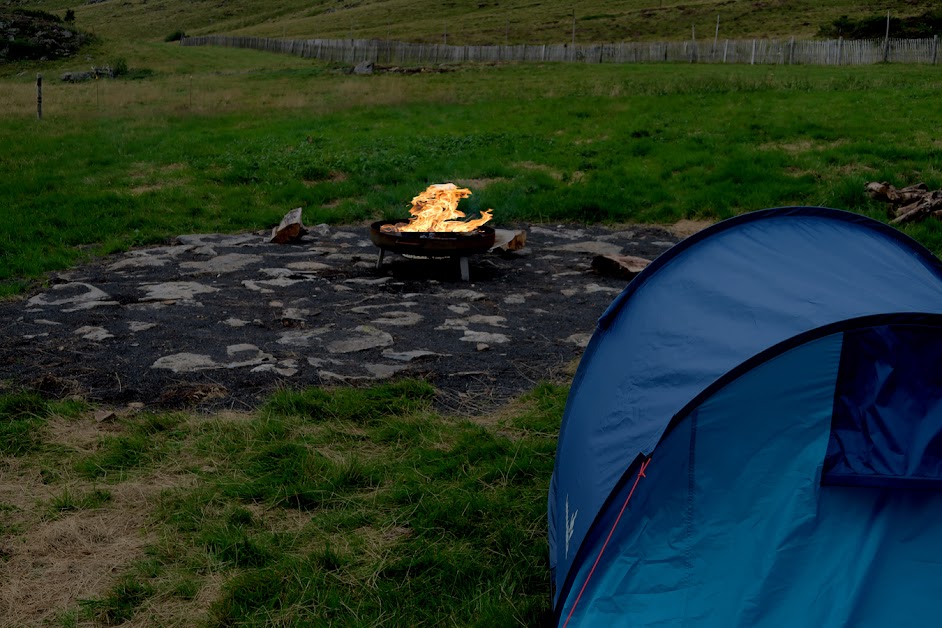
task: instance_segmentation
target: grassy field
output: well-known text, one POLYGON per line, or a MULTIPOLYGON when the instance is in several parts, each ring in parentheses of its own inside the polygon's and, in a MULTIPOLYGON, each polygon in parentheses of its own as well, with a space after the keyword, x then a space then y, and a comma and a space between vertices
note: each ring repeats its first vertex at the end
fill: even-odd
MULTIPOLYGON (((673 222, 681 218, 718 219, 765 207, 807 204, 854 210, 880 217, 883 210, 865 198, 864 183, 874 180, 942 186, 942 144, 934 130, 942 126, 942 109, 936 106, 942 73, 937 66, 885 66, 868 68, 667 66, 468 66, 437 74, 351 76, 323 64, 249 51, 169 48, 178 64, 190 50, 190 74, 166 69, 146 79, 67 84, 51 82, 44 96, 45 119, 35 120, 33 83, 25 77, 9 78, 0 94, 0 143, 7 148, 0 156, 0 202, 6 210, 0 215, 0 281, 6 294, 22 291, 26 281, 89 255, 160 242, 181 232, 256 229, 276 224, 285 211, 301 205, 308 223, 349 223, 403 215, 410 198, 430 183, 457 180, 473 189, 467 211, 494 208, 497 222, 673 222)), ((907 229, 938 253, 942 248, 942 230, 930 223, 907 229)))
POLYGON ((535 626, 545 621, 550 601, 545 541, 545 499, 566 388, 542 385, 498 414, 467 419, 435 415, 428 407, 435 392, 423 382, 406 381, 369 390, 280 392, 257 414, 202 416, 183 414, 126 413, 100 423, 81 401, 51 403, 28 394, 0 398, 0 440, 3 458, 0 510, 5 575, 0 586, 0 612, 6 625, 116 625, 131 620, 134 625, 535 626))
POLYGON ((571 40, 575 7, 577 41, 584 42, 688 39, 694 26, 699 39, 713 38, 718 14, 721 19, 720 37, 812 37, 821 27, 844 15, 853 18, 868 17, 891 10, 894 17, 917 16, 938 6, 933 0, 886 0, 882 2, 853 2, 849 0, 795 0, 761 3, 742 0, 699 0, 691 3, 672 0, 588 0, 575 4, 561 0, 485 0, 473 3, 432 3, 425 0, 393 0, 340 3, 333 0, 230 0, 224 3, 210 0, 159 0, 81 4, 52 0, 23 4, 63 14, 70 7, 75 10, 77 23, 109 41, 158 40, 180 28, 192 35, 211 33, 237 33, 272 37, 327 38, 390 38, 407 41, 442 42, 446 33, 450 44, 563 43, 571 40))
MULTIPOLYGON (((258 229, 273 225, 292 207, 303 206, 305 222, 356 223, 380 217, 403 217, 410 198, 431 182, 455 181, 473 189, 466 210, 493 208, 500 225, 534 222, 670 223, 684 218, 714 220, 766 207, 797 204, 826 205, 882 217, 883 208, 866 199, 863 184, 874 179, 942 187, 941 67, 811 68, 807 67, 468 65, 420 73, 350 76, 341 67, 252 51, 181 47, 161 42, 171 30, 299 36, 383 36, 432 41, 448 19, 449 41, 567 41, 571 3, 482 3, 474 10, 440 6, 428 19, 411 0, 358 3, 151 1, 74 6, 79 24, 102 38, 76 60, 0 66, 0 297, 19 298, 53 271, 98 255, 161 242, 181 233, 258 229), (143 79, 66 84, 54 80, 60 71, 107 63, 120 57, 143 79), (35 118, 35 73, 46 73, 43 121, 35 118)), ((434 391, 419 381, 366 390, 281 391, 256 413, 203 415, 122 410, 101 422, 82 400, 49 401, 0 381, 0 605, 0 616, 16 624, 245 625, 540 625, 548 611, 545 500, 566 386, 546 383, 494 414, 473 417, 441 416, 430 408, 434 391)), ((845 3, 598 3, 580 4, 579 38, 667 37, 701 19, 708 34, 720 9, 728 35, 811 34, 824 19, 887 8, 845 3)), ((934 221, 905 229, 936 252, 942 252, 942 228, 934 221)), ((893 1, 893 10, 920 13, 929 5, 893 1)), ((64 13, 67 2, 28 3, 64 13)))

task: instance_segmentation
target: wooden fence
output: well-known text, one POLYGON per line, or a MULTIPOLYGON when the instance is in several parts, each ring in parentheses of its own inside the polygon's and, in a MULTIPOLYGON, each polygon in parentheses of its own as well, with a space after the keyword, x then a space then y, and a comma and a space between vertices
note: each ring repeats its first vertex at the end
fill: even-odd
POLYGON ((180 45, 191 46, 209 45, 253 49, 352 64, 364 61, 393 64, 433 64, 469 61, 480 62, 514 61, 519 62, 637 63, 668 62, 833 65, 863 65, 884 62, 937 64, 939 54, 939 38, 910 39, 826 40, 779 40, 757 39, 706 41, 594 44, 571 46, 567 44, 545 45, 520 45, 460 46, 357 39, 314 39, 300 40, 210 35, 184 38, 180 45))

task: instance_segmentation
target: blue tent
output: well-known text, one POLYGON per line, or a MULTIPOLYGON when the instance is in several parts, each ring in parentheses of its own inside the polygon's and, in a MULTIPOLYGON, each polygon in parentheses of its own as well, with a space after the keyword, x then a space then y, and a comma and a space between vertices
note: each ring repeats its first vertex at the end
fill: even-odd
POLYGON ((610 626, 934 626, 942 624, 942 335, 942 265, 931 253, 898 231, 868 218, 836 210, 802 207, 760 211, 727 220, 681 242, 638 275, 602 316, 574 379, 562 424, 547 505, 554 608, 559 625, 610 626))

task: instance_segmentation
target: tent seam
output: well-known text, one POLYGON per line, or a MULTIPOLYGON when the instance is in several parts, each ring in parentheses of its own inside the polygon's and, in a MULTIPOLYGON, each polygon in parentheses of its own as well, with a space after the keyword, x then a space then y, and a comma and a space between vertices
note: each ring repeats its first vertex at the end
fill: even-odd
POLYGON ((684 551, 683 555, 684 565, 686 571, 683 582, 684 594, 684 610, 682 618, 682 625, 687 626, 687 610, 693 570, 693 563, 691 555, 693 531, 693 516, 695 481, 696 441, 698 412, 694 411, 690 417, 691 425, 689 449, 688 456, 687 491, 686 506, 684 516, 684 551))

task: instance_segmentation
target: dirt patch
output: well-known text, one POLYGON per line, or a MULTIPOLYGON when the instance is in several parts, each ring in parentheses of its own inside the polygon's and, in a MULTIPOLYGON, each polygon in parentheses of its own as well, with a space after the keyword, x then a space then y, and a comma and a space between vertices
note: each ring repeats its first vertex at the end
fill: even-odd
POLYGON ((38 523, 8 548, 9 557, 4 566, 5 578, 0 587, 0 614, 12 625, 35 625, 52 619, 58 614, 74 607, 78 600, 97 597, 107 590, 117 575, 133 561, 142 557, 144 548, 155 540, 145 532, 143 504, 122 504, 118 499, 112 508, 77 513, 52 521, 38 523))

